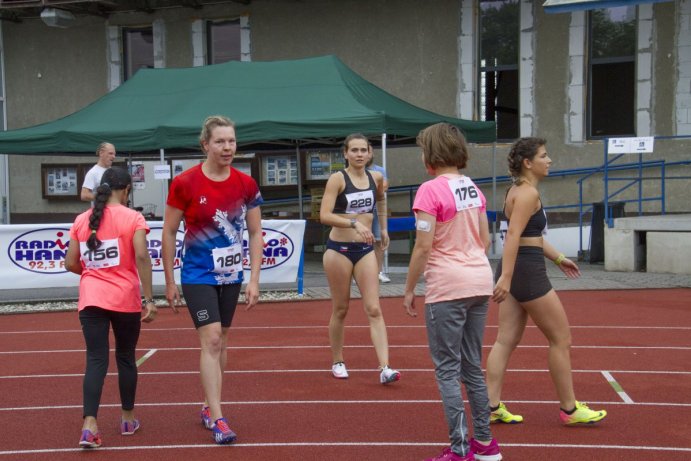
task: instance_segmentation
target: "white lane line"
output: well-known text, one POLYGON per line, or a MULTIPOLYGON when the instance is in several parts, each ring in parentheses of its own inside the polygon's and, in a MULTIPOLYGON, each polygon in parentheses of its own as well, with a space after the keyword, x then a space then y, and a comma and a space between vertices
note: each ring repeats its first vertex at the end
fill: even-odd
MULTIPOLYGON (((365 442, 284 442, 262 443, 235 443, 230 446, 236 448, 260 448, 305 447, 424 447, 440 446, 444 441, 422 442, 377 442, 367 441, 365 442)), ((0 451, 0 455, 26 455, 33 454, 96 451, 115 451, 180 449, 201 448, 224 448, 216 444, 190 444, 188 445, 146 445, 119 447, 103 447, 92 450, 86 450, 79 448, 54 448, 23 450, 8 450, 0 451)), ((687 452, 691 452, 691 447, 649 446, 617 445, 558 444, 524 444, 502 443, 502 447, 564 449, 626 450, 631 451, 687 452)))
MULTIPOLYGON (((641 330, 671 330, 690 331, 691 327, 683 326, 638 326, 616 325, 570 325, 571 329, 641 330)), ((253 326, 231 327, 231 331, 248 330, 280 330, 313 329, 322 330, 326 327, 322 325, 296 325, 292 326, 282 325, 274 326, 253 326)), ((15 331, 0 331, 0 335, 4 335, 43 334, 52 334, 56 333, 75 334, 82 334, 82 329, 68 329, 64 330, 37 330, 15 331)), ((147 328, 142 331, 151 332, 159 332, 192 331, 196 328, 190 327, 156 328, 147 328)), ((425 325, 387 325, 387 329, 426 329, 425 325)), ((345 329, 370 329, 369 325, 346 325, 345 329)), ((491 328, 496 329, 499 325, 486 325, 486 328, 491 328)), ((537 327, 533 325, 527 325, 526 329, 536 329, 537 327)))
MULTIPOLYGON (((233 374, 237 375, 244 374, 279 374, 302 373, 327 373, 328 369, 285 369, 281 370, 273 369, 239 370, 225 370, 224 374, 233 374)), ((35 374, 13 375, 1 375, 0 379, 33 379, 56 378, 82 378, 84 373, 62 373, 60 374, 35 374)), ((691 371, 642 370, 610 370, 613 372, 621 374, 654 375, 680 375, 682 376, 691 375, 691 371)), ((195 375, 199 374, 199 370, 177 370, 175 371, 138 371, 138 376, 175 375, 195 375)), ((507 372, 516 373, 549 373, 549 369, 507 369, 507 372)), ((399 368, 398 371, 409 373, 432 373, 435 371, 431 368, 423 368, 411 369, 399 368)), ((572 370, 572 373, 593 374, 593 373, 602 374, 602 370, 572 370)), ((365 373, 374 371, 371 369, 350 369, 354 372, 361 372, 365 373)), ((117 372, 109 372, 106 376, 117 376, 117 372)))
POLYGON ((146 354, 136 361, 136 364, 138 368, 147 360, 157 352, 157 349, 150 349, 146 354))
POLYGON ((602 374, 611 386, 624 402, 629 404, 634 403, 627 393, 625 392, 621 386, 608 371, 602 371, 602 374))
MULTIPOLYGON (((391 405, 410 405, 431 404, 438 405, 442 400, 309 400, 278 400, 274 401, 227 401, 221 402, 222 405, 245 406, 302 405, 378 405, 384 404, 391 405)), ((591 401, 587 403, 594 405, 615 406, 624 405, 628 407, 634 407, 691 408, 691 403, 651 402, 635 402, 630 404, 619 401, 591 401)), ((0 412, 29 411, 48 411, 82 409, 82 404, 72 405, 38 406, 12 407, 0 407, 0 412)), ((157 407, 155 408, 198 406, 204 402, 159 402, 143 403, 137 402, 137 407, 157 407)), ((528 405, 548 405, 553 406, 558 405, 559 401, 542 401, 508 400, 504 403, 528 405)), ((107 408, 121 408, 120 402, 110 404, 101 404, 100 407, 107 408)))
MULTIPOLYGON (((590 345, 584 346, 572 345, 570 349, 594 349, 617 350, 663 350, 682 351, 691 350, 691 346, 606 346, 590 345)), ((274 346, 228 346, 226 350, 296 350, 319 349, 328 349, 331 347, 327 345, 293 346, 280 345, 274 346)), ((84 353, 86 349, 62 349, 60 350, 31 350, 9 351, 0 351, 0 355, 32 354, 49 353, 84 353)), ((430 347, 426 344, 418 345, 389 345, 389 349, 426 349, 430 347)), ((170 347, 168 348, 157 348, 158 351, 199 351, 201 347, 170 347)), ((518 345, 517 349, 547 349, 549 345, 518 345)), ((345 349, 359 349, 363 348, 370 349, 374 346, 368 345, 345 345, 345 349)), ((483 348, 490 349, 493 345, 484 345, 483 348)))

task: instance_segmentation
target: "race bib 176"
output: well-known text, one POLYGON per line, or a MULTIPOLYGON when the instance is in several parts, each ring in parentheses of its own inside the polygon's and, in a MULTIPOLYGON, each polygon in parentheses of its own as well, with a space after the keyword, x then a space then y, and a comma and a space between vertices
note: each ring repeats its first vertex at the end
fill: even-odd
POLYGON ((482 207, 482 203, 479 191, 473 181, 466 177, 460 177, 448 181, 448 184, 454 196, 457 211, 482 207))

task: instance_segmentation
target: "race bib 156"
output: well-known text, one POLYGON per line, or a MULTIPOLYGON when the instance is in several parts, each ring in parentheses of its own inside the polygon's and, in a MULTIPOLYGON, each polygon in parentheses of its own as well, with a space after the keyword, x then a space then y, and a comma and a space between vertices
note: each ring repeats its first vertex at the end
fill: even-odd
POLYGON ((119 266, 120 262, 120 252, 118 239, 110 239, 108 240, 103 240, 101 246, 94 250, 90 250, 85 242, 80 242, 80 248, 81 258, 84 263, 86 268, 91 269, 101 269, 119 266))

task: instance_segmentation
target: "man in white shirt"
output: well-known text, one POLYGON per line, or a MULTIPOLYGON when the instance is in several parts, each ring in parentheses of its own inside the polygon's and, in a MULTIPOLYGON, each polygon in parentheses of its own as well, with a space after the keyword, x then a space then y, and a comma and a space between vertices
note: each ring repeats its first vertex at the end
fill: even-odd
POLYGON ((114 145, 107 142, 102 142, 97 148, 96 153, 99 158, 97 164, 95 165, 86 173, 82 187, 80 197, 82 201, 89 201, 93 204, 96 189, 100 184, 103 173, 112 166, 116 153, 114 145))

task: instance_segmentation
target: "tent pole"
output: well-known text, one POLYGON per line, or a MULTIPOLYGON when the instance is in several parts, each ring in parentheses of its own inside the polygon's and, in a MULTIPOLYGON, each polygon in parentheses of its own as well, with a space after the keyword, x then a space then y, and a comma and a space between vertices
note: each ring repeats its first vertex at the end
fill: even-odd
MULTIPOLYGON (((126 165, 127 172, 131 175, 132 173, 132 154, 130 151, 128 154, 126 165)), ((135 200, 134 187, 133 183, 130 190, 130 207, 134 209, 136 205, 135 200)))
POLYGON ((10 198, 9 189, 10 191, 9 182, 9 166, 8 155, 3 155, 4 183, 2 192, 4 197, 5 205, 3 212, 5 213, 3 223, 7 224, 11 224, 10 215, 10 198))
POLYGON ((491 253, 496 256, 496 235, 498 214, 497 210, 496 199, 496 192, 497 194, 496 185, 496 141, 494 141, 492 149, 492 209, 495 214, 495 218, 492 222, 492 230, 491 253))
POLYGON ((301 170, 300 155, 299 140, 296 144, 297 178, 298 195, 299 209, 299 218, 300 220, 304 219, 303 206, 302 181, 301 170))
MULTIPOLYGON (((168 184, 167 184, 169 180, 163 180, 161 184, 162 184, 162 202, 161 215, 163 218, 166 203, 167 199, 167 189, 168 184)), ((165 151, 162 147, 160 150, 160 160, 161 164, 165 164, 165 151)))
MULTIPOLYGON (((387 148, 386 150, 387 142, 387 137, 386 133, 382 133, 382 166, 386 172, 387 166, 387 148)), ((388 274, 389 270, 388 259, 388 248, 384 251, 384 255, 382 271, 383 273, 388 274)), ((387 207, 386 211, 388 220, 388 201, 387 203, 387 207)), ((386 191, 385 193, 385 199, 386 197, 386 191)))

